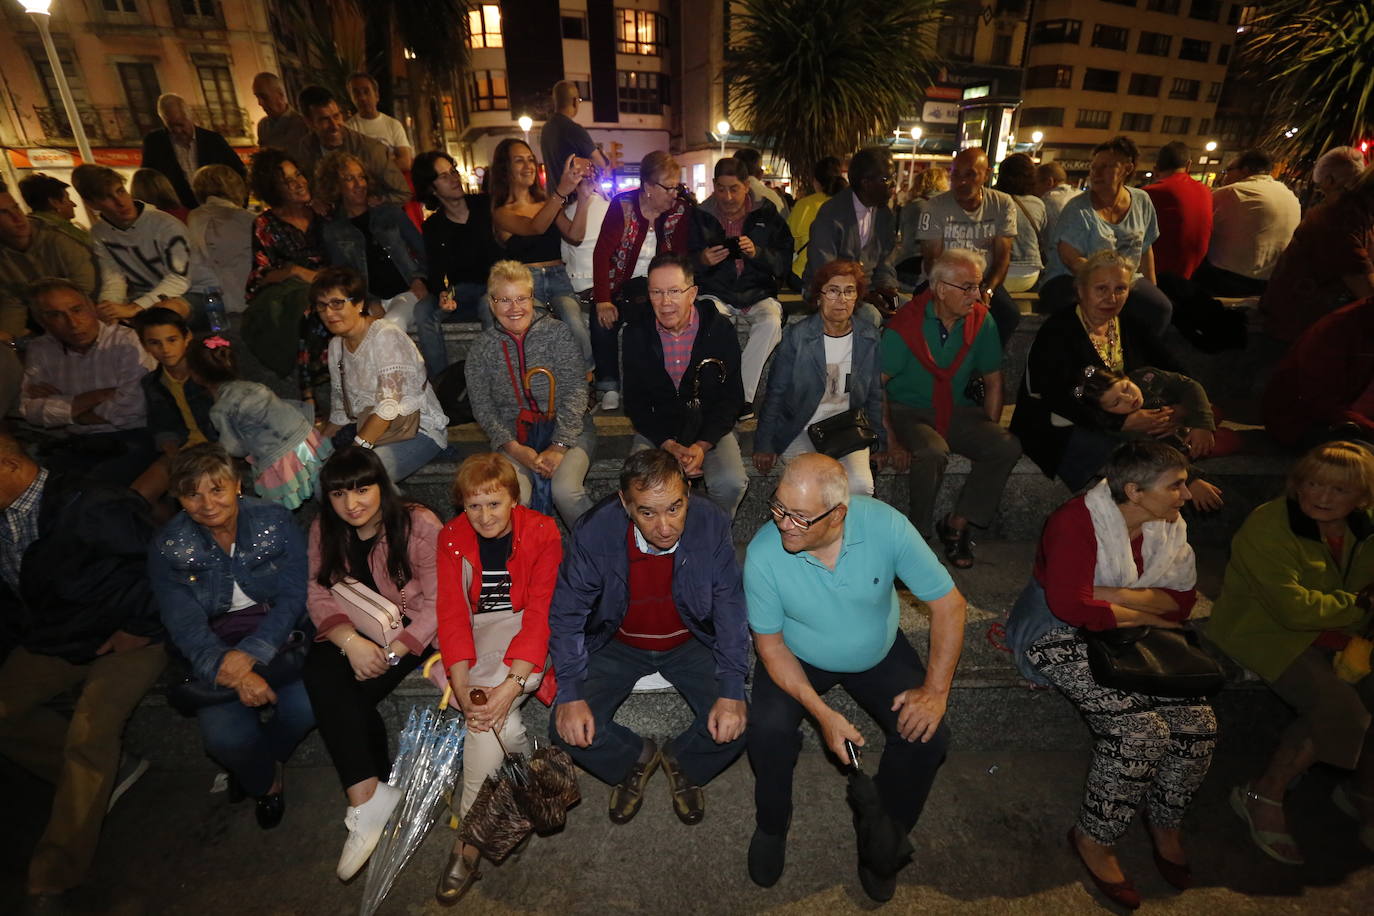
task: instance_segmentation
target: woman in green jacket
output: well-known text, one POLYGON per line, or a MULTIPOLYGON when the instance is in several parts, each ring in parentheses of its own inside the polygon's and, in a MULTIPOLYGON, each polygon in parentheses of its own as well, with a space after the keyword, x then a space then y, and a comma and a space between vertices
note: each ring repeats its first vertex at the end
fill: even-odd
POLYGON ((1299 459, 1289 475, 1287 498, 1264 503, 1251 514, 1235 537, 1221 595, 1207 629, 1212 641, 1243 666, 1259 675, 1299 716, 1285 731, 1264 775, 1233 789, 1231 807, 1246 822, 1255 845, 1277 862, 1303 865, 1302 853, 1287 830, 1282 804, 1287 785, 1317 761, 1357 771, 1354 786, 1340 785, 1332 797, 1339 808, 1362 822, 1360 838, 1374 850, 1374 736, 1370 729, 1374 698, 1374 677, 1367 675, 1353 684, 1339 678, 1333 665, 1336 655, 1371 622, 1370 601, 1374 588, 1374 453, 1363 444, 1341 441, 1318 446, 1299 459))

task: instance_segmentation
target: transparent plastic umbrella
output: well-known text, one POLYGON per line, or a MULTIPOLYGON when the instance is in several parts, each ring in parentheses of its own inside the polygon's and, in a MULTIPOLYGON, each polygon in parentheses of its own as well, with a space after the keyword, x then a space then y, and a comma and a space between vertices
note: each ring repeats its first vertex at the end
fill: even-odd
POLYGON ((413 707, 399 738, 398 753, 388 782, 404 794, 388 822, 370 860, 360 912, 364 916, 374 914, 399 875, 434 823, 442 796, 451 789, 461 768, 464 740, 467 730, 460 716, 445 716, 443 708, 413 707))

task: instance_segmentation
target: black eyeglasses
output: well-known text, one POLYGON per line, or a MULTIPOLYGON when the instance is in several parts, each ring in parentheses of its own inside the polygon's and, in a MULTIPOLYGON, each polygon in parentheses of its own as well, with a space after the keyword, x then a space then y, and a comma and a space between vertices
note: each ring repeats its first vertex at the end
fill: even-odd
POLYGON ((844 504, 839 503, 814 518, 807 518, 789 510, 784 507, 774 499, 770 501, 769 506, 770 511, 775 521, 780 524, 785 519, 790 519, 798 530, 805 531, 834 512, 844 504))

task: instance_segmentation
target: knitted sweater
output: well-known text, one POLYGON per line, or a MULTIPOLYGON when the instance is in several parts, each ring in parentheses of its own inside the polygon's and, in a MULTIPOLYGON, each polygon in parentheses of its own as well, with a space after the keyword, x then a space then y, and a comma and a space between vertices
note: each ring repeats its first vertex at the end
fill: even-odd
MULTIPOLYGON (((596 302, 611 302, 626 281, 632 276, 649 223, 640 210, 638 191, 626 191, 613 198, 602 224, 593 256, 593 289, 596 302)), ((658 217, 653 228, 657 241, 657 253, 686 253, 688 246, 691 204, 685 199, 679 199, 672 208, 658 217)))
MULTIPOLYGON (((521 409, 530 406, 518 398, 511 374, 522 381, 525 370, 536 367, 551 368, 556 382, 555 401, 557 425, 553 439, 571 444, 576 441, 588 419, 584 360, 571 332, 563 323, 540 310, 521 342, 498 326, 483 331, 471 345, 466 356, 465 373, 473 415, 496 450, 516 438, 516 420, 521 409)), ((532 377, 530 389, 539 411, 548 409, 548 380, 540 373, 532 377)))

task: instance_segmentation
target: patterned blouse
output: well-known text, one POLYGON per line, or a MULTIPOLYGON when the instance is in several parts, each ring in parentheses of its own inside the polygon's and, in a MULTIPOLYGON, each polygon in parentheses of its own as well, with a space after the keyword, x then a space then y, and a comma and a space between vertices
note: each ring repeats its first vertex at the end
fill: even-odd
POLYGON ((246 296, 250 301, 266 284, 265 277, 270 272, 293 264, 312 270, 319 270, 327 266, 322 237, 322 220, 313 214, 309 225, 304 232, 278 216, 274 210, 269 209, 257 217, 253 224, 252 267, 247 280, 246 296))

